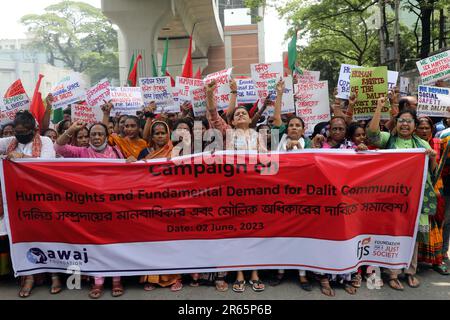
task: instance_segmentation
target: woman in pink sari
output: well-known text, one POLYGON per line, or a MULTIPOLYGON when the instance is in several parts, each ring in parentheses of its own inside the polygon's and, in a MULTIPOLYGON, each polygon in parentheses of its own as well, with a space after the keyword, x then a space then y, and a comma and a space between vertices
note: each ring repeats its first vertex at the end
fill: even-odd
MULTIPOLYGON (((89 147, 80 147, 67 144, 72 140, 74 134, 85 128, 86 124, 81 121, 78 121, 73 123, 69 129, 65 131, 65 133, 58 138, 54 146, 56 152, 66 158, 97 158, 120 159, 124 158, 121 152, 116 146, 108 146, 108 128, 102 123, 97 123, 91 126, 88 131, 89 139, 89 147)), ((94 284, 89 293, 89 297, 96 299, 100 298, 103 293, 104 277, 94 277, 94 284)), ((112 296, 117 297, 123 295, 124 291, 121 281, 121 277, 113 277, 112 296)))
POLYGON ((67 144, 72 140, 72 138, 75 132, 79 131, 87 125, 79 120, 71 125, 68 130, 57 139, 54 146, 56 153, 66 158, 103 158, 122 159, 123 156, 120 150, 115 146, 111 146, 107 144, 108 133, 108 129, 103 123, 97 123, 91 126, 88 131, 89 139, 89 147, 79 147, 67 144))

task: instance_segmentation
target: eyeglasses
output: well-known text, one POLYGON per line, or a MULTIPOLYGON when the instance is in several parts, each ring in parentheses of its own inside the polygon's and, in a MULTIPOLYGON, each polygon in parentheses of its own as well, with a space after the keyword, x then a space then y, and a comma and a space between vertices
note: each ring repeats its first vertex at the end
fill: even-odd
POLYGON ((407 123, 405 124, 410 124, 414 122, 414 120, 412 119, 406 119, 400 118, 396 121, 401 124, 407 123))

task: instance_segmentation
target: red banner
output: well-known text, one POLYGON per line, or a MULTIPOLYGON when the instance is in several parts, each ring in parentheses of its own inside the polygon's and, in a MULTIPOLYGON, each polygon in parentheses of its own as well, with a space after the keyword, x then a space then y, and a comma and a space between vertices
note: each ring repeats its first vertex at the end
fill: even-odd
MULTIPOLYGON (((15 271, 46 269, 50 264, 39 266, 23 257, 38 246, 48 259, 51 245, 63 243, 73 250, 84 248, 100 260, 105 255, 97 250, 105 245, 165 244, 171 246, 176 263, 181 263, 181 253, 177 258, 175 244, 192 245, 197 241, 205 245, 205 240, 213 240, 215 244, 227 240, 238 241, 246 253, 235 262, 209 260, 207 253, 195 267, 191 261, 184 265, 167 265, 171 270, 182 268, 191 270, 201 267, 230 269, 234 266, 262 265, 266 268, 285 266, 302 267, 313 270, 344 270, 368 263, 401 267, 407 265, 412 253, 425 174, 426 157, 421 151, 406 152, 364 153, 338 152, 307 152, 272 155, 270 163, 251 163, 247 155, 245 163, 208 164, 197 157, 190 163, 157 162, 128 164, 113 162, 64 162, 3 161, 3 181, 13 253, 15 271), (335 264, 321 261, 311 252, 295 252, 291 261, 280 247, 273 255, 272 263, 249 259, 246 245, 256 241, 259 247, 254 249, 263 251, 278 245, 269 239, 283 239, 284 243, 294 243, 300 239, 317 241, 317 249, 326 250, 328 245, 337 245, 345 256, 337 257, 335 264), (365 255, 360 243, 371 245, 370 254, 365 255), (397 256, 389 256, 387 252, 398 249, 397 256), (393 247, 386 251, 382 244, 393 247)), ((100 262, 99 271, 106 266, 118 274, 140 274, 163 268, 156 261, 147 261, 153 267, 142 272, 125 260, 129 252, 123 251, 120 269, 108 262, 100 262)), ((86 263, 87 273, 95 273, 95 261, 86 263)))

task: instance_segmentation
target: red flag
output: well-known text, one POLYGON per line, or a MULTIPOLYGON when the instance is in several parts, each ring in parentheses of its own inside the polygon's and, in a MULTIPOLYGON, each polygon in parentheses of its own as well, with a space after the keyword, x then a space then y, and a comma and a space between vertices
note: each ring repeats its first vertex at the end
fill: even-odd
POLYGON ((290 70, 289 66, 288 55, 285 55, 284 64, 284 76, 286 77, 288 76, 288 72, 285 70, 290 70))
POLYGON ((250 117, 253 117, 256 112, 257 112, 259 99, 254 103, 254 104, 252 108, 250 109, 249 114, 250 117))
POLYGON ((194 77, 196 79, 201 79, 201 68, 199 67, 194 77))
POLYGON ((39 91, 40 86, 42 78, 45 77, 41 74, 39 74, 39 78, 36 84, 35 90, 33 96, 30 107, 30 111, 36 119, 38 122, 41 126, 41 122, 45 113, 45 107, 42 98, 41 94, 39 91))
POLYGON ((174 87, 175 87, 175 81, 168 71, 166 69, 165 75, 170 77, 171 82, 171 86, 174 87))
POLYGON ((21 94, 26 94, 25 90, 22 84, 20 79, 18 79, 9 87, 4 96, 4 98, 8 98, 21 94))
POLYGON ((137 79, 137 71, 138 63, 142 58, 141 54, 139 54, 136 60, 132 70, 131 71, 129 75, 128 81, 131 86, 132 87, 136 87, 137 79))
POLYGON ((192 48, 192 36, 190 36, 189 48, 187 57, 183 68, 182 75, 181 75, 182 77, 191 78, 193 77, 193 73, 192 56, 192 52, 191 54, 192 48))

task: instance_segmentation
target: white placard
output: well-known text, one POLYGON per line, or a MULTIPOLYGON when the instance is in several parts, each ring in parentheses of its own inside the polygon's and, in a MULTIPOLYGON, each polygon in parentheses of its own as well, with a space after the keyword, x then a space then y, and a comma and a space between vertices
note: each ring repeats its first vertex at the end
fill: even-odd
POLYGON ((99 122, 101 122, 103 118, 103 113, 100 107, 101 106, 93 106, 78 104, 74 104, 72 105, 71 106, 71 118, 73 122, 78 121, 82 121, 91 124, 99 122))
POLYGON ((226 69, 207 75, 204 79, 205 85, 213 81, 216 81, 216 89, 214 93, 216 104, 218 110, 223 110, 227 109, 229 104, 230 92, 229 81, 231 77, 232 68, 228 68, 230 69, 226 69))
MULTIPOLYGON (((285 84, 285 88, 283 94, 281 110, 281 114, 295 113, 294 94, 293 80, 292 76, 287 76, 289 77, 283 77, 284 82, 285 84)), ((263 114, 266 116, 273 116, 274 112, 274 107, 272 106, 268 106, 266 110, 263 114)))
MULTIPOLYGON (((274 62, 276 63, 271 63, 251 64, 251 74, 256 86, 257 96, 259 100, 258 106, 261 108, 267 96, 270 95, 270 99, 274 101, 276 97, 276 85, 279 80, 283 78, 283 62, 274 62)), ((269 107, 264 114, 273 114, 273 110, 271 111, 269 107)))
POLYGON ((17 112, 23 110, 30 110, 30 100, 26 94, 21 94, 8 98, 3 98, 2 103, 0 107, 1 113, 0 120, 0 124, 8 123, 13 121, 17 112))
POLYGON ((420 85, 418 88, 418 102, 417 113, 419 116, 442 117, 450 118, 450 114, 447 110, 450 106, 450 88, 436 87, 420 85))
POLYGON ((192 100, 193 112, 195 117, 204 116, 206 115, 206 90, 203 88, 199 88, 191 91, 192 100))
POLYGON ((61 79, 57 84, 55 84, 51 90, 53 97, 53 101, 52 105, 53 109, 58 109, 74 103, 80 101, 86 100, 86 87, 79 73, 73 73, 61 79))
POLYGON ((137 111, 141 110, 143 106, 142 92, 140 87, 110 87, 110 91, 111 101, 114 107, 113 110, 115 115, 119 114, 133 115, 135 116, 137 111))
POLYGON ((237 86, 237 92, 238 90, 237 98, 237 102, 240 103, 246 104, 251 103, 255 103, 258 99, 255 84, 252 78, 248 77, 241 77, 243 78, 239 78, 235 79, 237 86))
POLYGON ((328 81, 318 81, 320 82, 308 83, 303 84, 301 83, 295 85, 295 94, 297 98, 295 105, 296 105, 296 113, 305 123, 305 131, 306 135, 311 135, 315 125, 321 122, 328 121, 330 120, 330 114, 328 94, 328 81))
POLYGON ((305 83, 316 82, 320 81, 320 71, 316 71, 302 70, 303 74, 297 74, 296 72, 297 83, 305 83))
POLYGON ((86 101, 88 105, 94 107, 94 106, 98 106, 98 107, 104 104, 104 100, 109 102, 110 98, 110 89, 109 91, 110 84, 109 80, 105 78, 106 79, 99 80, 101 81, 86 91, 86 101))
POLYGON ((416 62, 417 67, 419 71, 423 84, 432 84, 439 80, 442 80, 450 78, 450 50, 443 52, 416 62))
POLYGON ((151 102, 155 102, 157 108, 155 113, 176 113, 180 111, 179 106, 174 103, 172 95, 172 89, 171 84, 170 77, 153 77, 149 78, 139 78, 139 84, 142 90, 143 98, 145 105, 147 105, 151 102))

